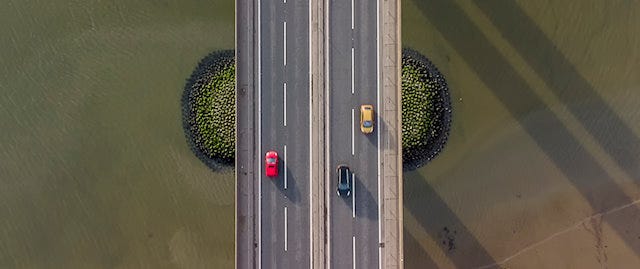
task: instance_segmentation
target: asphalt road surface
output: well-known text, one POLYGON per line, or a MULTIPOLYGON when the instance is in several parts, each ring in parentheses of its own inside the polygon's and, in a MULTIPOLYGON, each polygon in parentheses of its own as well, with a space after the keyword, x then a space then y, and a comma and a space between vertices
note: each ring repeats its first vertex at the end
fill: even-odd
POLYGON ((376 110, 379 106, 377 35, 378 31, 377 1, 355 0, 351 1, 337 0, 330 0, 328 4, 328 72, 329 80, 328 95, 329 111, 327 121, 329 137, 328 141, 329 149, 327 194, 328 206, 329 255, 327 262, 332 269, 353 268, 379 268, 379 234, 380 230, 379 213, 379 136, 381 127, 377 118, 374 133, 366 135, 361 132, 359 126, 359 107, 363 104, 372 104, 376 110), (336 191, 337 177, 335 169, 342 163, 350 167, 354 174, 354 179, 351 198, 338 197, 336 191))
POLYGON ((308 1, 259 0, 259 47, 260 71, 259 102, 258 106, 260 127, 258 140, 260 156, 259 217, 260 221, 259 244, 259 268, 307 268, 311 262, 310 243, 310 154, 310 128, 309 115, 310 111, 309 54, 309 6, 308 1), (271 179, 264 175, 264 154, 270 150, 278 151, 280 164, 278 177, 271 179))

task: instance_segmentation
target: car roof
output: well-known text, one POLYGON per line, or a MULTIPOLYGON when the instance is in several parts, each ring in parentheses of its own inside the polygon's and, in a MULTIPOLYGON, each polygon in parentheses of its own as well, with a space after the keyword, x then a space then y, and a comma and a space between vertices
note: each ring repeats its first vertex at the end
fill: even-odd
POLYGON ((339 176, 339 182, 341 185, 343 181, 347 181, 349 179, 350 173, 349 167, 341 165, 340 167, 339 165, 338 171, 340 175, 339 176))
POLYGON ((364 104, 361 110, 361 111, 363 115, 363 116, 367 117, 371 117, 372 119, 373 115, 373 108, 371 107, 365 107, 364 104))

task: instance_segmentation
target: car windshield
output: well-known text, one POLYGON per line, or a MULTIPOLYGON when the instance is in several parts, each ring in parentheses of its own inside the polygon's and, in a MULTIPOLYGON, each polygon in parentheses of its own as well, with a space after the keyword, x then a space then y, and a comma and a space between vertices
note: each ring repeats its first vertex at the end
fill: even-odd
POLYGON ((275 164, 276 163, 276 159, 274 158, 267 158, 267 163, 271 164, 275 164))
POLYGON ((370 127, 372 126, 372 122, 370 121, 364 121, 363 124, 364 127, 370 127))

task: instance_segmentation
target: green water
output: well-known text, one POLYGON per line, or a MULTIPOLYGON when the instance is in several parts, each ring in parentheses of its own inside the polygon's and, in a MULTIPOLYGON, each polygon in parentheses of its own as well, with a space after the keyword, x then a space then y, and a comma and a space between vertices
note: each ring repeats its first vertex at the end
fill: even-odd
POLYGON ((214 174, 188 150, 181 126, 180 98, 184 82, 201 57, 213 50, 234 48, 234 2, 228 1, 48 1, 8 1, 0 10, 3 21, 0 30, 0 93, 0 241, 0 268, 232 268, 234 252, 234 174, 214 174))
MULTIPOLYGON (((486 1, 406 0, 402 2, 403 43, 426 54, 449 80, 454 108, 454 123, 448 144, 443 153, 428 166, 405 175, 405 268, 471 268, 503 261, 506 268, 632 268, 640 266, 640 213, 634 202, 640 199, 639 176, 640 94, 640 4, 635 1, 486 1)), ((184 82, 200 58, 213 50, 233 48, 233 1, 59 1, 8 1, 0 11, 0 60, 0 260, 0 268, 233 268, 234 210, 233 175, 212 173, 188 150, 181 128, 179 100, 184 82)))

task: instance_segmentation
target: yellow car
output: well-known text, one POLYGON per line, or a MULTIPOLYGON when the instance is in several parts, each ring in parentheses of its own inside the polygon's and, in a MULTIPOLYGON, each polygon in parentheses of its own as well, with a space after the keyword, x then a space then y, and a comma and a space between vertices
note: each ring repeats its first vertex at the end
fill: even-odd
POLYGON ((360 110, 360 124, 361 130, 364 134, 368 134, 373 132, 374 128, 374 110, 372 105, 361 105, 360 110))

